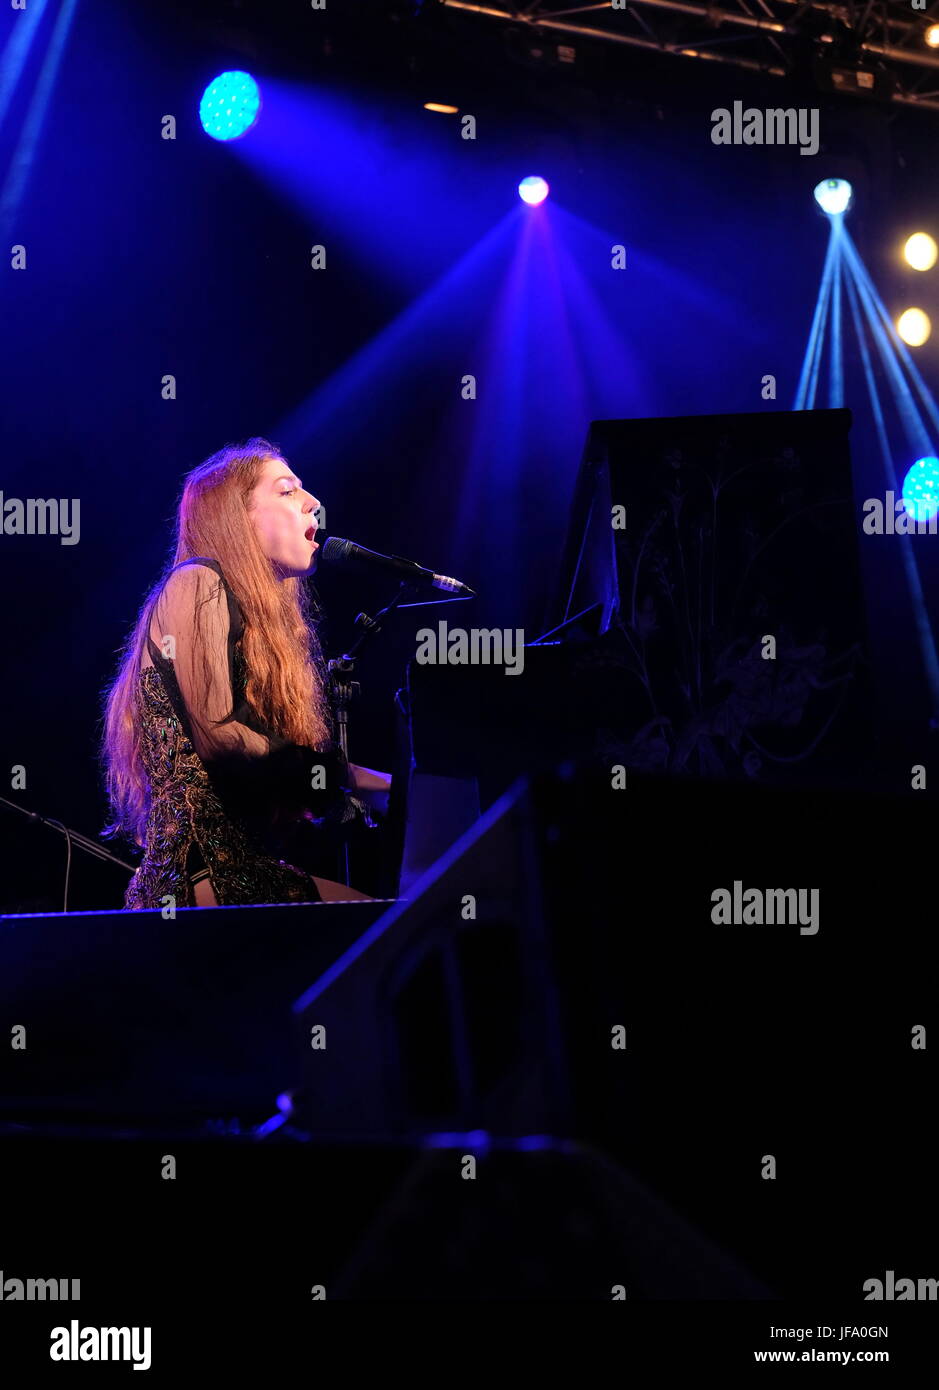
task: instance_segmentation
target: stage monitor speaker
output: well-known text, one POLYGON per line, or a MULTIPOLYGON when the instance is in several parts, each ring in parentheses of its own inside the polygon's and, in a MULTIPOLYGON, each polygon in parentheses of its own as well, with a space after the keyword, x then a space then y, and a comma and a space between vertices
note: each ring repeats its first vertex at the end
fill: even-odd
MULTIPOLYGON (((761 1299, 769 1292, 746 1268, 606 1157, 568 1144, 475 1151, 476 1181, 464 1180, 466 1141, 435 1150, 390 1143, 265 1142, 225 1135, 186 1139, 171 1131, 156 1138, 102 1140, 21 1132, 0 1140, 7 1197, 4 1214, 3 1273, 52 1277, 79 1283, 81 1299, 106 1309, 139 1307, 143 1325, 152 1322, 163 1368, 199 1340, 208 1311, 220 1310, 224 1324, 249 1298, 251 1315, 232 1345, 260 1344, 296 1322, 299 1336, 314 1300, 421 1301, 546 1300, 761 1299), (179 1181, 160 1181, 167 1152, 175 1159, 179 1181), (52 1205, 54 1220, 36 1221, 52 1205)), ((4 1355, 9 1360, 17 1316, 4 1325, 4 1355)), ((27 1351, 35 1352, 36 1332, 31 1328, 27 1351)))
POLYGON ((0 1118, 30 1123, 57 1118, 64 1123, 122 1118, 130 1125, 200 1125, 208 1119, 257 1123, 275 1114, 278 1094, 296 1080, 289 1004, 311 976, 320 974, 389 907, 385 901, 180 909, 168 920, 159 909, 0 917, 0 1029, 6 1040, 0 1051, 0 1118))
POLYGON ((416 1137, 476 1130, 526 1143, 546 1134, 602 1148, 676 1207, 712 1229, 731 1233, 739 1253, 755 1229, 798 1267, 793 1232, 806 1244, 829 1231, 831 1268, 858 1260, 893 1220, 897 1248, 920 1263, 927 1253, 922 1217, 933 1182, 923 1100, 936 1070, 915 1037, 930 1015, 935 967, 928 874, 935 805, 912 791, 902 798, 837 789, 770 788, 736 781, 581 775, 570 769, 514 787, 415 888, 412 900, 389 911, 297 1003, 298 1042, 305 1060, 304 1120, 315 1135, 416 1137), (861 1232, 855 1218, 871 1190, 893 1193, 861 1232), (785 1182, 765 1182, 766 1155, 785 1168, 785 1182))
POLYGON ((306 1064, 302 1114, 315 1134, 416 1136, 429 1128, 463 1129, 481 1126, 512 1134, 569 1128, 568 1096, 558 1029, 556 986, 548 953, 538 860, 526 797, 520 787, 505 795, 411 889, 416 900, 394 906, 294 1004, 299 1048, 306 1064))

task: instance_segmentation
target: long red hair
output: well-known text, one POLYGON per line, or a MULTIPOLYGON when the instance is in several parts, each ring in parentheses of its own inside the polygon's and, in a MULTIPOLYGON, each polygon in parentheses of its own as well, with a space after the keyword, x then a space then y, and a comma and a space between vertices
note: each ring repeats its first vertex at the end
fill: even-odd
POLYGON ((141 739, 135 697, 148 634, 151 608, 173 566, 201 555, 217 560, 245 618, 242 648, 247 670, 245 697, 270 730, 291 741, 314 749, 324 746, 331 733, 322 656, 315 625, 315 610, 305 583, 297 578, 278 580, 262 549, 250 517, 250 495, 267 460, 282 457, 279 449, 264 438, 254 437, 242 444, 225 446, 186 476, 177 511, 175 548, 171 560, 145 600, 120 657, 117 673, 105 696, 101 753, 112 819, 103 834, 122 834, 142 844, 150 803, 150 788, 141 753, 141 739))

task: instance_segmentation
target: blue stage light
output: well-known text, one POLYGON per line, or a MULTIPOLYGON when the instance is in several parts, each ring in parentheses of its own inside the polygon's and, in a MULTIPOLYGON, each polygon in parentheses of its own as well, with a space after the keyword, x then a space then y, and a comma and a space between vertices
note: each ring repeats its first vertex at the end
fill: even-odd
POLYGON ((529 176, 521 181, 518 187, 519 197, 529 205, 537 205, 544 201, 549 192, 549 186, 543 178, 536 176, 529 176))
POLYGON ((910 468, 904 480, 902 490, 902 500, 905 511, 916 521, 927 521, 939 511, 939 457, 927 456, 917 460, 910 468))
POLYGON ((246 134, 257 122, 261 103, 260 91, 257 82, 246 72, 238 70, 222 72, 208 84, 201 98, 199 112, 201 123, 207 134, 218 140, 234 140, 246 134))
POLYGON ((831 216, 835 216, 845 213, 849 206, 853 195, 852 185, 844 179, 829 179, 821 182, 814 188, 814 196, 822 211, 831 216))

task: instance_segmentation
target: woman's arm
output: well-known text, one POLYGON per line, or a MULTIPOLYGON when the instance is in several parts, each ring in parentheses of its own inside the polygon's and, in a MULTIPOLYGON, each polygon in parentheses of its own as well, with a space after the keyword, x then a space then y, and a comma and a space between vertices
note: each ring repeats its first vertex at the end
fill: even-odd
POLYGON ((340 759, 270 737, 231 717, 234 702, 229 649, 229 612, 227 594, 217 574, 207 566, 193 563, 172 572, 155 607, 150 634, 172 665, 196 753, 223 789, 309 807, 322 805, 343 794, 339 785, 313 790, 313 768, 323 767, 327 783, 339 777, 340 759))
POLYGON ((392 779, 390 775, 349 762, 352 789, 375 810, 386 814, 392 779))
POLYGON ((227 719, 233 709, 229 648, 229 611, 224 587, 215 572, 206 565, 191 563, 172 572, 155 606, 149 634, 172 666, 197 754, 207 764, 230 755, 261 758, 269 752, 269 740, 240 722, 227 719))

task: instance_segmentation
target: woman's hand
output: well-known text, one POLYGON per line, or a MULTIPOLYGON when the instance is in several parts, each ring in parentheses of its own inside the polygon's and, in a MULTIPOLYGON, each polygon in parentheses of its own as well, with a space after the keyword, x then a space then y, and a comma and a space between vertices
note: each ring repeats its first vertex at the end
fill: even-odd
POLYGON ((351 790, 374 811, 383 814, 387 813, 392 778, 389 774, 350 763, 348 764, 351 780, 351 790))

